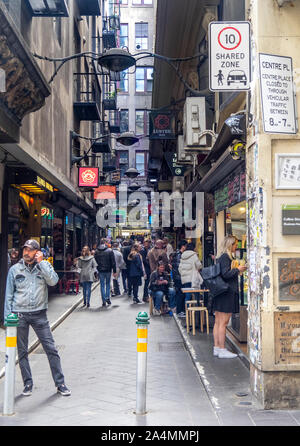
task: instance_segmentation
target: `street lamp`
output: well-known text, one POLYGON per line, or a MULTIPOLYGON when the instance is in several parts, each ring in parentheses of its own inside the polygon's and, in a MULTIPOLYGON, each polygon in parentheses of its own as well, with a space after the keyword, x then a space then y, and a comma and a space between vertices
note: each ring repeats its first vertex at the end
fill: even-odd
POLYGON ((130 168, 125 172, 125 176, 127 176, 127 177, 132 179, 137 178, 137 177, 140 173, 139 174, 138 170, 133 167, 131 168, 130 168))
POLYGON ((140 139, 133 134, 135 133, 129 132, 125 132, 120 135, 120 136, 116 138, 116 141, 120 143, 125 146, 131 146, 138 142, 139 140, 140 139))
POLYGON ((136 60, 127 50, 119 48, 113 48, 108 50, 102 55, 98 59, 99 65, 106 68, 110 71, 119 72, 123 71, 136 64, 136 60))
POLYGON ((140 186, 141 187, 138 183, 134 182, 127 188, 130 189, 132 191, 137 191, 139 188, 140 190, 140 186))

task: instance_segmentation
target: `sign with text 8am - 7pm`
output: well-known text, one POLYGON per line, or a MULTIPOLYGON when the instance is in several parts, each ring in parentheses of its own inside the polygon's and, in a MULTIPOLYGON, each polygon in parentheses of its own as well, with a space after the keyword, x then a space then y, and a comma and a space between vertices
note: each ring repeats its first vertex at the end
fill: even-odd
POLYGON ((250 39, 250 22, 211 22, 209 25, 209 55, 210 61, 209 65, 210 69, 210 83, 209 87, 211 91, 237 91, 249 90, 251 79, 251 62, 250 39))

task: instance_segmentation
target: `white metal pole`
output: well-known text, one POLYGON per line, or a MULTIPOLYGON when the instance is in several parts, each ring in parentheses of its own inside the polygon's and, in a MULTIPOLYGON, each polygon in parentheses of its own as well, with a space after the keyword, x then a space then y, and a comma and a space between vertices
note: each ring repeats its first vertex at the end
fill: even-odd
POLYGON ((3 415, 14 415, 15 384, 15 368, 16 356, 17 336, 17 332, 18 318, 16 314, 11 314, 5 319, 6 333, 6 358, 5 371, 4 394, 4 398, 3 415))
POLYGON ((146 312, 140 312, 136 320, 137 328, 137 371, 136 394, 136 415, 144 415, 146 412, 146 391, 147 369, 147 352, 148 334, 148 330, 149 318, 146 312))

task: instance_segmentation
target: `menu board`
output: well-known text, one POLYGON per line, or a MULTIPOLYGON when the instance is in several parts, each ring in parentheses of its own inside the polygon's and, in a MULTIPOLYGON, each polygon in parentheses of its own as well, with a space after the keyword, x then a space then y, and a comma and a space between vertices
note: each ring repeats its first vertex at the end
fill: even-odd
POLYGON ((275 335, 274 339, 275 347, 275 364, 300 364, 300 312, 279 312, 281 313, 274 312, 274 323, 275 335))
POLYGON ((278 258, 278 267, 279 289, 279 300, 282 301, 286 300, 291 301, 300 301, 300 258, 278 258))
POLYGON ((241 172, 230 179, 224 184, 222 188, 217 189, 214 194, 215 208, 215 212, 219 212, 238 203, 246 198, 246 172, 241 172))

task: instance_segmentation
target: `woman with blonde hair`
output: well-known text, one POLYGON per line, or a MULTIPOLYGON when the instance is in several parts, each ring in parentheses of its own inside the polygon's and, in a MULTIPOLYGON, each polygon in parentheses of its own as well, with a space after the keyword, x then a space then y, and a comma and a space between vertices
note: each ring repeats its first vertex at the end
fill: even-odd
POLYGON ((215 320, 213 332, 214 340, 214 344, 213 355, 222 358, 235 358, 237 355, 227 350, 225 346, 226 328, 233 313, 239 313, 239 298, 238 275, 246 270, 246 266, 239 266, 236 268, 232 268, 232 264, 237 246, 237 240, 235 236, 227 235, 222 242, 219 255, 217 262, 220 263, 221 274, 223 279, 227 282, 229 286, 227 291, 214 298, 213 305, 215 320))

